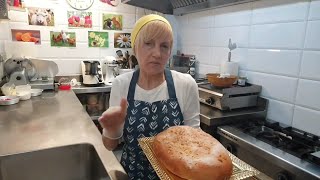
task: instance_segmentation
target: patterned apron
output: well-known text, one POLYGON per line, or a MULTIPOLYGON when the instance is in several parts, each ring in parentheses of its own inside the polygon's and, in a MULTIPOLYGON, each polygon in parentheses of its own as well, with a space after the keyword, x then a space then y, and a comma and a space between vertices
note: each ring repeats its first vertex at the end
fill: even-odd
POLYGON ((147 159, 139 145, 137 139, 144 137, 154 136, 171 126, 183 125, 183 116, 179 105, 176 96, 174 84, 171 71, 166 68, 165 73, 169 96, 169 99, 151 103, 143 101, 134 100, 135 89, 139 76, 139 70, 135 71, 130 84, 127 98, 128 104, 127 115, 125 120, 123 137, 124 139, 124 144, 123 151, 120 163, 122 164, 130 179, 159 179, 156 173, 147 159))

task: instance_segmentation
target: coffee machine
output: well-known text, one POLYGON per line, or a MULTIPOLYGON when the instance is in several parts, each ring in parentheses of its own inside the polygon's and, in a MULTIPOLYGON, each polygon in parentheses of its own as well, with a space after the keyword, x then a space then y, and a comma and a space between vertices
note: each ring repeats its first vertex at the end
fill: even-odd
POLYGON ((99 86, 103 84, 104 84, 104 80, 103 76, 102 69, 101 65, 99 61, 83 61, 81 62, 83 81, 83 85, 88 86, 99 86))

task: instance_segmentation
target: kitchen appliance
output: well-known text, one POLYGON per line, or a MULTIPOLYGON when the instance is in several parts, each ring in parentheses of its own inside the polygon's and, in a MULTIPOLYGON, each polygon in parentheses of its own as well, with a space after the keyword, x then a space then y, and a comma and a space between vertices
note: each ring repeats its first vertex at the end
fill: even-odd
POLYGON ((279 123, 264 119, 248 118, 246 120, 238 121, 238 123, 234 123, 218 127, 219 140, 228 150, 242 160, 251 165, 260 171, 274 179, 285 180, 307 179, 306 180, 320 179, 320 137, 279 123))
POLYGON ((209 83, 205 82, 201 84, 198 84, 199 95, 199 99, 201 103, 211 106, 212 108, 216 108, 222 110, 231 110, 235 109, 242 108, 252 107, 257 105, 258 96, 261 91, 262 87, 260 85, 256 85, 247 83, 246 84, 245 86, 233 85, 231 87, 225 88, 220 88, 216 87, 209 83))
POLYGON ((36 70, 34 65, 33 64, 29 59, 20 57, 15 57, 17 58, 11 58, 6 61, 4 65, 4 68, 6 73, 9 77, 9 84, 21 85, 25 85, 29 83, 34 78, 36 74, 36 70))
POLYGON ((53 78, 58 72, 58 67, 56 63, 52 61, 31 58, 19 57, 12 57, 6 61, 4 65, 4 68, 9 84, 24 85, 28 84, 32 86, 31 87, 35 89, 52 90, 54 89, 54 82, 53 78), (45 77, 47 79, 40 79, 45 77))
POLYGON ((122 3, 125 3, 130 5, 139 7, 159 12, 166 14, 181 15, 196 12, 203 11, 215 8, 223 7, 242 3, 250 2, 256 0, 153 0, 152 3, 148 3, 147 4, 145 0, 121 0, 122 3))
POLYGON ((112 56, 108 56, 105 58, 106 62, 106 69, 105 84, 108 85, 112 85, 112 83, 115 77, 115 68, 117 67, 116 58, 112 56))
POLYGON ((104 80, 101 66, 99 61, 83 61, 81 62, 83 81, 83 85, 88 86, 99 86, 103 84, 104 82, 104 80))
POLYGON ((186 73, 190 74, 193 78, 196 78, 197 74, 196 63, 196 59, 195 55, 190 55, 183 54, 179 55, 173 55, 172 59, 170 63, 170 69, 175 70, 182 73, 186 73))
POLYGON ((200 107, 200 125, 201 129, 208 133, 217 138, 217 126, 224 125, 243 120, 249 118, 265 118, 267 114, 268 100, 264 98, 258 96, 261 90, 261 86, 256 85, 247 83, 244 87, 233 85, 228 88, 218 88, 211 85, 205 78, 199 79, 201 78, 195 80, 198 84, 200 107))

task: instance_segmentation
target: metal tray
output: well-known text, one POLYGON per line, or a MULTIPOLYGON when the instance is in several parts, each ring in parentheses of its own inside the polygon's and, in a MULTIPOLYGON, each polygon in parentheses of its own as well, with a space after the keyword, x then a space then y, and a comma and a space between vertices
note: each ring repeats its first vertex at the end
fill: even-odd
MULTIPOLYGON (((182 179, 176 176, 165 168, 162 165, 157 159, 154 153, 152 148, 152 144, 154 139, 154 137, 144 137, 146 138, 142 138, 138 139, 139 144, 152 166, 161 180, 182 180, 182 179)), ((253 177, 254 179, 254 176, 259 174, 260 172, 235 156, 233 154, 229 153, 229 155, 232 161, 233 165, 233 171, 232 175, 230 179, 233 180, 241 180, 253 177)))
POLYGON ((15 104, 19 102, 19 97, 17 96, 0 96, 0 105, 10 105, 15 104))

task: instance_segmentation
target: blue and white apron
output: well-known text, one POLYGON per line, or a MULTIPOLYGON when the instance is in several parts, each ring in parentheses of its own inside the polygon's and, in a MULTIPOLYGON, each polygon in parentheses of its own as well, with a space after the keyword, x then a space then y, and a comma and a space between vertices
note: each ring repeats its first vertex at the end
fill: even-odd
POLYGON ((177 99, 172 75, 170 70, 166 69, 165 74, 169 95, 169 99, 151 103, 143 101, 134 100, 135 90, 139 75, 139 70, 135 71, 130 84, 127 98, 128 104, 127 115, 125 120, 123 137, 124 139, 124 144, 123 151, 120 163, 122 164, 130 179, 159 179, 156 173, 147 159, 139 145, 137 140, 140 138, 154 136, 171 126, 182 125, 184 124, 183 120, 183 116, 177 99))

